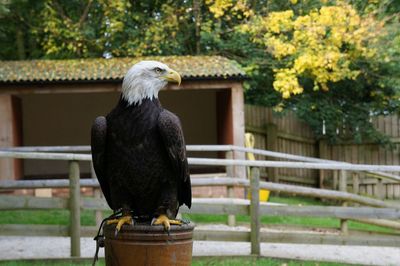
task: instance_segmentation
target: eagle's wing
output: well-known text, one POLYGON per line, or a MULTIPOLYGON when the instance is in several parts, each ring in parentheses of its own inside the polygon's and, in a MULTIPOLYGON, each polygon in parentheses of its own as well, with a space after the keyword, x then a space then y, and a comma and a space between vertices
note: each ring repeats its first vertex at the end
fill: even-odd
POLYGON ((192 200, 191 188, 191 184, 187 159, 186 154, 186 148, 182 128, 178 117, 167 110, 163 110, 160 114, 158 121, 158 125, 164 144, 169 156, 171 162, 178 178, 178 198, 179 204, 186 204, 190 209, 192 200))
POLYGON ((91 148, 93 165, 96 175, 101 187, 103 193, 107 201, 108 205, 112 208, 112 204, 111 200, 110 189, 106 174, 105 163, 105 158, 107 130, 107 122, 105 117, 99 115, 95 120, 92 126, 91 133, 91 148))

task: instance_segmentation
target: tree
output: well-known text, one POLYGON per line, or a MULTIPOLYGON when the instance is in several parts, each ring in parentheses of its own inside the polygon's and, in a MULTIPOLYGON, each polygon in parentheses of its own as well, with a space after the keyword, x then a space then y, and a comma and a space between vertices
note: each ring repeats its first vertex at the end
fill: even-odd
MULTIPOLYGON (((291 1, 292 8, 271 4, 267 12, 261 8, 258 12, 250 12, 248 17, 236 27, 241 33, 246 34, 258 48, 263 48, 265 55, 258 58, 259 63, 254 64, 250 72, 252 77, 258 77, 264 73, 273 78, 260 78, 263 80, 247 91, 247 98, 250 102, 275 107, 276 111, 294 110, 297 115, 311 125, 318 138, 326 137, 333 142, 339 139, 350 138, 360 141, 367 139, 387 144, 388 139, 375 130, 371 122, 372 116, 392 114, 399 111, 399 65, 398 54, 399 50, 398 39, 399 28, 398 17, 379 14, 385 5, 362 5, 359 10, 344 1, 326 1, 310 4, 304 9, 304 5, 298 6, 297 1, 291 1), (260 66, 264 66, 261 72, 260 66)), ((233 10, 240 1, 214 1, 213 12, 216 17, 221 17, 229 8, 233 10)), ((250 10, 251 6, 247 5, 242 10, 250 10)))
POLYGON ((59 0, 30 1, 26 0, 11 0, 0 6, 0 33, 1 59, 18 59, 13 44, 23 37, 21 48, 26 51, 24 56, 18 58, 47 58, 51 59, 68 58, 109 57, 178 54, 193 54, 196 50, 195 35, 195 23, 193 19, 193 3, 189 1, 137 1, 117 0, 113 1, 103 0, 69 1, 59 0), (35 46, 30 46, 26 39, 35 40, 35 46), (21 35, 17 32, 20 25, 24 27, 21 35))
POLYGON ((400 67, 400 27, 399 19, 400 5, 398 0, 309 0, 305 1, 295 0, 286 1, 274 0, 180 0, 176 1, 162 0, 137 1, 121 0, 110 1, 106 0, 46 0, 40 1, 9 0, 0 2, 0 59, 7 59, 115 57, 156 55, 218 54, 237 60, 244 67, 249 77, 245 84, 247 102, 272 107, 277 111, 294 110, 297 115, 311 126, 318 137, 328 137, 332 142, 349 137, 361 141, 367 138, 382 142, 387 140, 374 129, 370 121, 372 116, 392 114, 399 111, 400 67))
POLYGON ((40 28, 40 20, 38 15, 43 6, 42 1, 14 0, 0 1, 0 59, 14 59, 37 58, 41 57, 43 53, 39 48, 40 44, 37 38, 37 33, 40 28))

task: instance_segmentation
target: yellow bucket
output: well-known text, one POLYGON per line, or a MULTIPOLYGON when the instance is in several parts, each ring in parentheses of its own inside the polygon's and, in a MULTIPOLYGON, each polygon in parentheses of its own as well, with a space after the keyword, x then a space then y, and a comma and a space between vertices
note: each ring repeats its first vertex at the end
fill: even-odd
MULTIPOLYGON (((254 148, 255 140, 254 135, 250 133, 246 133, 245 136, 245 146, 248 148, 254 148)), ((270 193, 270 191, 265 189, 260 189, 259 194, 259 200, 262 201, 268 201, 270 193)), ((246 153, 248 161, 249 160, 256 160, 254 154, 252 153, 246 153)), ((247 197, 249 199, 251 198, 251 194, 249 190, 247 197)), ((250 171, 248 168, 248 175, 250 178, 250 171)))
MULTIPOLYGON (((264 189, 260 189, 259 194, 259 200, 263 202, 267 202, 269 198, 270 192, 269 190, 264 189)), ((247 195, 247 198, 250 199, 251 197, 251 192, 249 191, 247 195)))

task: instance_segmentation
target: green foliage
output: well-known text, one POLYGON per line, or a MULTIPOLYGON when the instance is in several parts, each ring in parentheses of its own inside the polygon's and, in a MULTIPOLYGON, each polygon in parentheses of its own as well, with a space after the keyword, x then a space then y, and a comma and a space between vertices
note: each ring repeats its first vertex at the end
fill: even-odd
POLYGON ((94 0, 80 1, 76 0, 68 1, 55 1, 51 0, 41 1, 12 0, 7 4, 0 4, 0 21, 1 59, 46 58, 51 59, 126 56, 183 54, 193 49, 193 43, 190 43, 193 31, 192 12, 187 12, 191 7, 191 3, 186 1, 175 1, 171 4, 167 1, 132 1, 120 0, 116 1, 94 0), (20 49, 15 53, 15 42, 19 42, 20 49), (20 36, 18 41, 18 31, 20 36))
POLYGON ((371 122, 374 116, 398 113, 400 101, 399 64, 398 55, 399 47, 396 38, 399 34, 399 25, 398 17, 380 15, 375 5, 360 5, 359 15, 353 7, 338 1, 321 1, 326 3, 319 10, 317 4, 311 9, 300 8, 292 2, 297 7, 256 15, 246 24, 240 26, 241 30, 249 34, 253 42, 262 46, 267 54, 271 54, 271 63, 269 76, 274 75, 274 81, 267 80, 266 89, 255 87, 255 97, 249 100, 254 103, 274 107, 278 112, 287 109, 292 110, 312 127, 318 138, 328 138, 332 143, 344 139, 352 139, 358 142, 369 140, 383 144, 388 144, 388 138, 376 130, 371 122), (273 97, 256 97, 267 93, 273 97), (334 13, 338 14, 333 21, 334 13), (278 96, 274 91, 279 91, 278 96))
MULTIPOLYGON (((333 142, 350 138, 357 141, 372 140, 383 144, 389 142, 387 138, 375 130, 370 121, 373 116, 393 114, 399 112, 400 96, 400 24, 399 20, 400 2, 396 0, 369 1, 365 0, 310 0, 306 1, 294 0, 289 1, 269 0, 184 0, 172 1, 162 0, 138 1, 118 0, 114 1, 98 0, 46 0, 40 1, 8 0, 0 2, 0 59, 7 60, 11 59, 117 57, 149 55, 180 55, 193 54, 222 55, 238 61, 246 70, 249 78, 245 83, 246 94, 245 98, 248 103, 273 107, 278 111, 292 110, 312 127, 317 137, 326 138, 333 142), (307 50, 308 45, 298 44, 291 57, 278 56, 271 51, 280 47, 270 41, 266 43, 262 31, 258 31, 270 14, 289 11, 293 13, 293 20, 314 14, 323 7, 334 7, 344 3, 349 4, 349 10, 355 9, 361 20, 372 19, 382 26, 379 30, 372 33, 376 39, 372 42, 365 41, 359 42, 360 48, 375 52, 374 56, 363 57, 356 54, 346 58, 350 51, 357 51, 351 38, 337 46, 335 52, 337 67, 333 73, 326 69, 324 78, 315 74, 319 67, 307 68, 298 76, 299 86, 295 87, 297 94, 287 98, 288 94, 274 89, 277 79, 276 70, 293 67, 292 63, 307 50), (340 79, 335 77, 334 73, 342 75, 340 79), (314 90, 316 84, 322 90, 314 90), (322 130, 324 123, 326 131, 322 130)), ((280 87, 293 80, 293 74, 286 73, 280 87)), ((324 45, 320 50, 320 56, 324 56, 333 46, 324 45)), ((282 40, 288 41, 293 40, 292 32, 288 31, 282 40)), ((323 40, 331 40, 328 30, 323 40)), ((301 32, 306 34, 310 29, 301 32)))
POLYGON ((40 27, 41 20, 38 15, 43 7, 43 3, 40 1, 16 0, 9 0, 7 1, 1 1, 0 6, 0 59, 24 59, 27 57, 34 58, 38 58, 42 56, 43 52, 38 49, 39 43, 37 37, 37 33, 40 27))

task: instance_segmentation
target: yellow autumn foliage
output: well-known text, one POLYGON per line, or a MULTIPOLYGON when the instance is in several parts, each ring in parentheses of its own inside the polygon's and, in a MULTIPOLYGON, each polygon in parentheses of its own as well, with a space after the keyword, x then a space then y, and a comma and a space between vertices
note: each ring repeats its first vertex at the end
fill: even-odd
POLYGON ((213 13, 216 18, 223 16, 227 9, 228 9, 234 5, 233 1, 229 0, 213 0, 215 1, 210 0, 206 0, 205 3, 210 6, 209 7, 210 11, 213 13))
POLYGON ((360 72, 357 68, 352 66, 352 62, 362 59, 367 60, 376 55, 376 51, 373 47, 382 32, 382 25, 371 16, 361 17, 351 5, 340 2, 334 6, 324 6, 301 16, 295 16, 293 11, 272 12, 266 17, 254 17, 245 25, 241 25, 241 31, 249 33, 252 37, 252 41, 264 45, 278 62, 280 67, 274 69, 275 73, 273 85, 275 90, 279 91, 283 98, 287 99, 294 95, 302 93, 304 89, 298 79, 304 77, 311 78, 314 82, 314 90, 329 90, 329 83, 349 79, 356 79, 360 72))
POLYGON ((223 16, 230 16, 232 15, 237 17, 242 18, 242 14, 246 18, 254 15, 254 11, 250 9, 246 0, 205 0, 205 4, 209 7, 208 8, 215 18, 219 18, 223 16))

